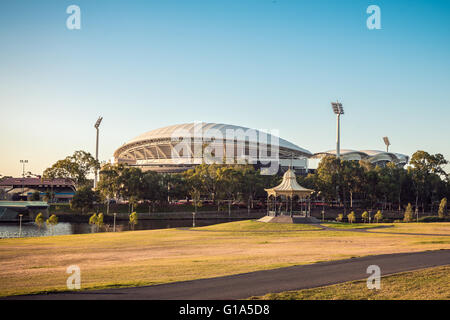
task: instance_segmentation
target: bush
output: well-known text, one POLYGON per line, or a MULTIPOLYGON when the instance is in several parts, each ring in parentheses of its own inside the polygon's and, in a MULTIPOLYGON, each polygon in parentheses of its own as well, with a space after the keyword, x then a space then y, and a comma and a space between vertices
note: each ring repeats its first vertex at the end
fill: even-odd
POLYGON ((404 218, 403 221, 406 222, 411 222, 413 219, 413 214, 412 207, 410 203, 408 203, 407 207, 404 214, 404 218))

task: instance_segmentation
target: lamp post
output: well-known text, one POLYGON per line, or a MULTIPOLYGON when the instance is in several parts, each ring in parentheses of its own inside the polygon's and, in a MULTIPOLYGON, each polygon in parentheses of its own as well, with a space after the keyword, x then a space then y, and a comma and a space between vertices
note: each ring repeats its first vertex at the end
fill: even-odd
POLYGON ((22 218, 23 214, 19 214, 19 239, 21 236, 21 230, 22 218))
POLYGON ((28 160, 20 160, 20 164, 21 163, 23 168, 22 173, 22 195, 24 191, 24 187, 25 171, 25 164, 29 163, 28 162, 28 160))
MULTIPOLYGON (((103 118, 101 117, 99 117, 94 126, 96 129, 96 161, 98 161, 98 155, 99 137, 99 127, 103 118)), ((98 172, 96 167, 95 171, 94 186, 94 190, 97 186, 98 172)))

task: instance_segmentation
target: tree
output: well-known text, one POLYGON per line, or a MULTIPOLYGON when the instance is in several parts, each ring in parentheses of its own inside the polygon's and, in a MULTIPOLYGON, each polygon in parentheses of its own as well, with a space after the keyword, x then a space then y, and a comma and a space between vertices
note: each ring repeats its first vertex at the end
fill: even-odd
POLYGON ((103 213, 100 213, 97 218, 97 222, 96 223, 97 227, 97 231, 104 226, 104 217, 103 213))
POLYGON ((335 219, 339 222, 342 222, 343 218, 343 214, 338 214, 337 218, 335 219))
POLYGON ((133 231, 136 224, 137 226, 138 220, 138 216, 136 212, 132 212, 129 216, 129 224, 131 225, 132 229, 133 231))
POLYGON ((59 160, 49 168, 46 169, 43 174, 43 178, 58 178, 69 179, 73 180, 77 188, 81 186, 85 186, 89 183, 87 176, 100 168, 99 163, 90 153, 83 151, 75 151, 73 155, 69 156, 62 160, 59 160))
POLYGON ((44 218, 42 213, 38 213, 35 219, 35 224, 38 225, 39 231, 41 227, 43 225, 45 221, 44 222, 44 218))
POLYGON ((448 162, 443 156, 442 154, 436 154, 432 155, 427 152, 419 150, 413 154, 409 163, 413 166, 408 169, 412 175, 415 188, 416 195, 415 204, 416 210, 418 207, 419 195, 422 203, 422 211, 425 211, 424 204, 426 203, 426 199, 431 196, 431 189, 429 185, 433 176, 437 176, 441 178, 447 177, 447 175, 443 168, 448 162))
POLYGON ((368 220, 369 216, 369 215, 367 211, 365 211, 361 214, 363 215, 361 216, 365 224, 368 220))
POLYGON ((347 215, 347 218, 348 220, 351 224, 355 221, 356 217, 354 212, 352 211, 351 213, 347 215))
POLYGON ((98 191, 93 191, 90 187, 86 186, 77 189, 77 190, 70 204, 71 208, 77 210, 81 210, 82 214, 86 211, 94 208, 94 205, 100 201, 100 195, 98 191))
POLYGON ((443 198, 440 203, 438 211, 438 214, 440 218, 444 218, 447 214, 447 198, 443 198))
POLYGON ((52 232, 52 236, 54 232, 54 228, 58 223, 58 219, 56 215, 52 214, 46 221, 46 224, 51 227, 52 232))
POLYGON ((102 196, 107 199, 107 214, 109 214, 110 199, 117 197, 120 189, 120 183, 119 178, 121 173, 124 168, 122 164, 113 165, 111 164, 105 164, 101 169, 99 173, 99 181, 97 185, 97 189, 102 196))
POLYGON ((38 191, 34 191, 31 197, 32 202, 33 201, 40 201, 40 192, 38 191))
POLYGON ((410 203, 409 202, 404 213, 404 217, 403 221, 406 222, 411 222, 413 218, 413 212, 412 207, 410 203))
POLYGON ((379 222, 379 221, 383 219, 383 215, 381 211, 379 210, 378 210, 374 217, 377 221, 378 224, 379 222))
POLYGON ((97 227, 98 220, 98 216, 95 212, 89 219, 89 224, 93 226, 96 225, 97 227))

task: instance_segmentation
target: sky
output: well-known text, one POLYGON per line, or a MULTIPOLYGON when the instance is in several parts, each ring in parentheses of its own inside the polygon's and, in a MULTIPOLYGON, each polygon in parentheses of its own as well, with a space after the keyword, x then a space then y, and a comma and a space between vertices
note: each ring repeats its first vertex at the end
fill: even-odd
POLYGON ((168 125, 198 121, 224 123, 259 129, 278 130, 281 137, 313 152, 335 149, 336 121, 329 102, 338 100, 343 103, 345 113, 341 118, 341 149, 385 149, 382 136, 389 136, 391 143, 390 151, 411 155, 417 150, 440 153, 450 160, 450 1, 307 0, 224 0, 67 1, 61 0, 47 1, 1 0, 0 8, 0 174, 18 176, 22 174, 21 158, 29 161, 25 170, 38 174, 58 160, 80 149, 95 154, 95 121, 102 115, 99 160, 109 160, 119 146, 142 133, 168 125), (65 24, 69 16, 65 9, 72 4, 80 7, 81 30, 69 30, 65 24), (370 15, 365 11, 369 5, 378 5, 381 13, 381 29, 368 30, 366 22, 370 15))

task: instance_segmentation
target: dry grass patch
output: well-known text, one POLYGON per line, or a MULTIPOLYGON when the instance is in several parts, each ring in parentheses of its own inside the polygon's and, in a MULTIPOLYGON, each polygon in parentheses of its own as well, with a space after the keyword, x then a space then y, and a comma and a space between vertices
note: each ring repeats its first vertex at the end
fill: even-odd
MULTIPOLYGON (((67 277, 66 268, 71 265, 78 265, 81 269, 83 289, 117 286, 130 286, 162 283, 213 277, 301 264, 369 255, 430 250, 450 248, 449 244, 439 237, 333 231, 294 232, 290 231, 268 232, 259 231, 237 232, 235 228, 242 228, 246 225, 233 223, 231 227, 225 225, 215 226, 219 229, 232 231, 209 230, 197 231, 173 229, 73 235, 36 238, 0 239, 0 296, 38 292, 48 290, 64 290, 67 277)), ((251 228, 255 225, 251 222, 247 224, 251 228)), ((284 227, 277 224, 277 228, 284 227)))
POLYGON ((450 300, 450 266, 444 266, 386 276, 381 278, 381 288, 378 290, 369 290, 365 280, 353 281, 324 287, 279 293, 273 293, 258 297, 253 297, 249 299, 278 300, 379 300, 450 300))

